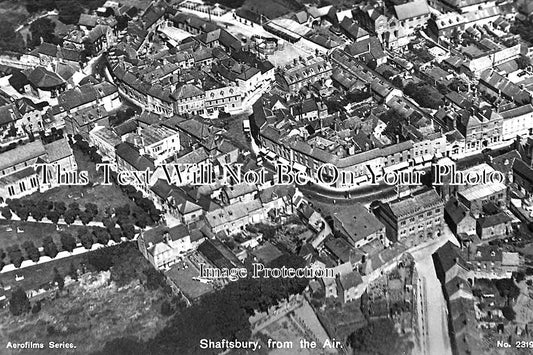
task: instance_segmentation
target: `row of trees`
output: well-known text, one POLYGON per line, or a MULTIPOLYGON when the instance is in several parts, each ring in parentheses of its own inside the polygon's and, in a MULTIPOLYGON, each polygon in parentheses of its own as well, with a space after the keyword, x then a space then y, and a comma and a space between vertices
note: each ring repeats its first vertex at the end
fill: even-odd
POLYGON ((85 225, 92 221, 98 214, 98 208, 96 204, 92 203, 85 203, 83 211, 77 202, 70 203, 67 208, 66 204, 62 201, 50 201, 44 200, 38 201, 34 201, 30 199, 22 199, 20 200, 8 200, 7 202, 8 208, 3 208, 1 212, 6 219, 10 219, 12 216, 11 211, 15 212, 21 220, 26 221, 30 215, 37 221, 41 221, 45 216, 54 223, 58 222, 62 216, 66 224, 72 224, 78 218, 85 225))
MULTIPOLYGON (((135 224, 141 228, 144 228, 148 225, 152 225, 158 222, 161 218, 161 211, 157 209, 154 203, 150 199, 143 197, 142 193, 137 190, 131 185, 120 185, 119 183, 120 188, 126 195, 130 199, 139 207, 139 211, 130 211, 132 216, 135 220, 135 224)), ((114 179, 117 176, 113 175, 114 179)), ((124 205, 123 208, 127 208, 124 205)), ((122 213, 125 214, 125 211, 122 213)))
POLYGON ((120 228, 112 227, 104 228, 96 227, 91 230, 87 228, 80 228, 76 236, 74 236, 69 233, 62 231, 59 235, 60 247, 51 236, 45 236, 42 240, 42 252, 36 247, 33 241, 26 241, 21 245, 16 244, 10 246, 6 249, 7 253, 0 249, 0 270, 5 266, 4 260, 7 256, 12 264, 17 268, 21 266, 22 262, 26 259, 37 262, 42 255, 47 256, 51 258, 55 258, 60 250, 71 252, 76 248, 79 242, 85 249, 91 249, 94 243, 99 243, 105 245, 111 240, 118 243, 122 241, 122 238, 131 239, 135 236, 135 230, 133 225, 129 224, 125 224, 120 228))
POLYGON ((92 146, 90 146, 88 142, 84 140, 82 136, 78 134, 77 133, 74 137, 75 143, 74 141, 74 146, 76 147, 82 152, 87 155, 93 163, 98 164, 102 162, 102 157, 98 152, 96 147, 92 146))

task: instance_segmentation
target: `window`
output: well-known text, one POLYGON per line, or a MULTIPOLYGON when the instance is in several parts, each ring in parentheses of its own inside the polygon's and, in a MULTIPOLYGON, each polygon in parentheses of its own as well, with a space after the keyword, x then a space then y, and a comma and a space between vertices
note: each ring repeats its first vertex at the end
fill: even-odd
POLYGON ((21 192, 27 191, 26 190, 25 185, 23 181, 19 182, 19 187, 21 192))
POLYGON ((428 217, 432 215, 432 211, 428 211, 427 214, 428 217))
POLYGON ((13 186, 9 186, 8 188, 8 192, 10 196, 16 195, 15 194, 14 188, 13 186))

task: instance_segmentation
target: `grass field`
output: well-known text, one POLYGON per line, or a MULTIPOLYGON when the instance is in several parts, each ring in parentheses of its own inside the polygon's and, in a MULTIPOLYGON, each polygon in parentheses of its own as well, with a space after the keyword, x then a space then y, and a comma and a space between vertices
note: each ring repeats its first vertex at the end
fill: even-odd
MULTIPOLYGON (((58 247, 61 247, 60 236, 60 232, 55 225, 46 223, 32 222, 14 221, 0 220, 0 248, 5 250, 8 246, 16 244, 22 245, 27 240, 33 241, 38 248, 42 246, 42 239, 47 236, 51 236, 58 247), (20 229, 22 232, 18 234, 17 229, 20 229)), ((85 227, 82 226, 61 226, 61 231, 67 232, 73 236, 77 235, 79 230, 85 227)), ((86 227, 90 230, 94 227, 86 227)))

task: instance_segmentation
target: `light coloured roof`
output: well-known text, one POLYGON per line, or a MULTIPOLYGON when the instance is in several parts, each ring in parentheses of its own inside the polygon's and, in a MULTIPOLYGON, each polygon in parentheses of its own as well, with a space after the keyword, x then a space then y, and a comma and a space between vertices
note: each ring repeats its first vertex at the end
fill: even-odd
POLYGON ((395 11, 398 19, 401 20, 407 19, 429 14, 430 10, 426 0, 416 0, 403 4, 394 6, 395 11))
POLYGON ((496 193, 506 190, 506 185, 502 183, 493 183, 490 184, 475 185, 464 190, 459 192, 459 194, 469 201, 485 198, 496 193))
POLYGON ((46 154, 45 148, 40 140, 36 140, 36 141, 25 144, 26 145, 19 146, 0 155, 0 170, 7 168, 12 167, 17 164, 37 158, 46 154))

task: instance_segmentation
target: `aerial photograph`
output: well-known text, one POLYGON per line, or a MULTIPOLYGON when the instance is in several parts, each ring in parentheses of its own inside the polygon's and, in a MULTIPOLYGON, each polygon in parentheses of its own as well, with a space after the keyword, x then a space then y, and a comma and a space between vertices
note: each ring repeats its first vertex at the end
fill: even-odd
POLYGON ((0 0, 0 355, 257 355, 533 355, 533 0, 0 0))

